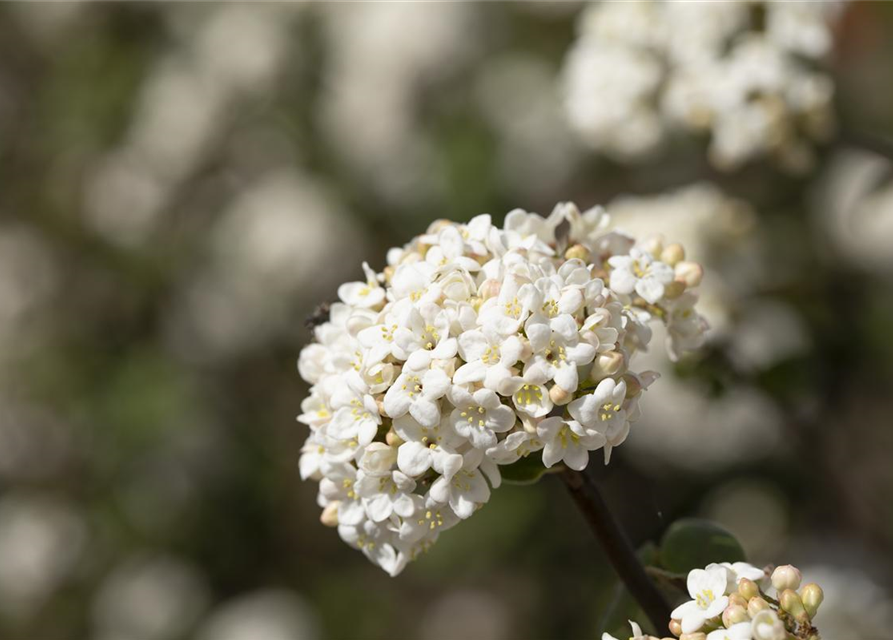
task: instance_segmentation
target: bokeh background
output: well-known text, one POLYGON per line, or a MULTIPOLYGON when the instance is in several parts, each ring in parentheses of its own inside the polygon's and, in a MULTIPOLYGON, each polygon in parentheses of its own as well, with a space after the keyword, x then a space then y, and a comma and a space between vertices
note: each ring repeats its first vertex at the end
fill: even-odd
POLYGON ((464 220, 488 211, 497 221, 514 206, 546 214, 558 200, 608 204, 631 228, 660 226, 709 266, 705 299, 716 329, 706 352, 672 367, 658 353, 648 357, 665 376, 648 394, 644 418, 607 468, 592 468, 636 543, 657 539, 668 524, 684 514, 714 518, 738 535, 754 563, 792 562, 828 593, 817 622, 829 640, 889 640, 893 635, 893 196, 890 163, 860 142, 893 137, 893 4, 850 3, 836 28, 832 70, 841 135, 821 149, 814 171, 796 177, 759 163, 721 174, 705 163, 703 140, 678 141, 648 162, 625 166, 607 161, 581 144, 566 124, 559 87, 563 59, 574 38, 579 3, 333 4, 76 3, 0 5, 0 638, 7 640, 288 640, 418 638, 422 640, 596 638, 610 622, 606 613, 619 594, 613 574, 560 483, 549 476, 535 486, 504 486, 475 517, 444 535, 429 554, 392 580, 319 523, 314 484, 300 482, 296 463, 307 428, 294 421, 306 389, 295 369, 297 354, 311 336, 303 320, 344 281, 359 278, 362 259, 381 269, 386 247, 402 244, 437 218, 464 220))

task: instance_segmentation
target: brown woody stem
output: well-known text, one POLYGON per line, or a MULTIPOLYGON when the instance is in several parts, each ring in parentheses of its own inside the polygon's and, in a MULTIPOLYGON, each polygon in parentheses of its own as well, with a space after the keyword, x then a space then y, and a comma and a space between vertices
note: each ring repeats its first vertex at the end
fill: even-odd
POLYGON ((651 622, 657 634, 666 629, 670 619, 670 606, 655 584, 648 575, 629 539, 621 529, 593 480, 584 473, 566 469, 560 474, 572 497, 604 550, 613 567, 631 595, 638 603, 651 622))

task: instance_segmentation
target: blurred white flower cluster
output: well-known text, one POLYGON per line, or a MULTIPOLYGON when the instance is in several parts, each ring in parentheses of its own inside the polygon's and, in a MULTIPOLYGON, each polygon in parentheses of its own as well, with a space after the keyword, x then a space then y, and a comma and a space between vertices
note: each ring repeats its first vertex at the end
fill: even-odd
MULTIPOLYGON (((679 606, 672 612, 669 627, 672 634, 684 640, 787 640, 791 638, 819 638, 818 631, 811 623, 824 598, 823 590, 815 582, 801 586, 802 576, 798 569, 788 564, 775 568, 770 575, 765 571, 743 562, 708 565, 705 569, 694 569, 687 576, 687 589, 692 599, 679 606)), ((631 640, 658 640, 642 633, 639 625, 631 622, 632 630, 631 640)), ((606 632, 601 640, 618 640, 606 632)))
POLYGON ((394 576, 442 531, 471 516, 502 481, 498 465, 509 465, 536 451, 547 468, 561 462, 578 471, 587 465, 590 452, 604 447, 606 463, 613 447, 622 443, 639 414, 638 399, 656 374, 630 370, 632 356, 650 343, 652 320, 667 325, 667 347, 672 355, 701 345, 706 324, 694 309, 703 268, 686 260, 683 246, 651 240, 641 243, 621 232, 608 230, 609 218, 600 207, 581 213, 573 204, 559 204, 548 218, 516 209, 508 214, 503 229, 492 225, 490 215, 480 215, 465 225, 439 221, 405 247, 388 252, 388 265, 380 275, 364 264, 366 281, 342 284, 328 321, 315 328, 316 342, 302 349, 299 372, 313 386, 298 419, 312 428, 300 460, 301 477, 319 480, 323 523, 337 527, 342 538, 394 576))
POLYGON ((793 172, 808 168, 812 161, 812 142, 826 140, 833 130, 833 82, 816 68, 832 47, 831 23, 838 10, 838 3, 752 2, 741 0, 701 3, 648 0, 641 2, 606 2, 593 5, 580 16, 580 36, 568 54, 564 70, 565 106, 570 123, 590 146, 620 161, 634 161, 655 151, 677 129, 710 134, 709 156, 713 165, 730 170, 752 159, 768 155, 793 172))

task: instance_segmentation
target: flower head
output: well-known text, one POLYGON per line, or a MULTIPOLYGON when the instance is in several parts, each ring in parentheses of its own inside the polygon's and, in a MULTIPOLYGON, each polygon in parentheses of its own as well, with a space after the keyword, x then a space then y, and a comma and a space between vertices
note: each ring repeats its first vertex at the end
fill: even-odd
POLYGON ((584 469, 593 451, 605 448, 605 460, 625 438, 638 414, 640 393, 653 376, 629 369, 635 354, 650 342, 649 322, 674 320, 677 351, 696 344, 705 327, 694 310, 696 282, 681 282, 677 273, 630 236, 608 229, 609 217, 600 207, 582 213, 571 203, 562 203, 546 218, 516 209, 507 216, 504 229, 494 226, 489 216, 478 216, 466 225, 439 221, 405 247, 388 252, 389 264, 381 273, 363 265, 364 280, 342 285, 328 321, 314 328, 315 342, 304 348, 299 359, 299 372, 312 387, 298 418, 311 429, 300 456, 301 477, 318 481, 324 523, 337 527, 342 538, 393 575, 437 540, 439 534, 482 508, 501 481, 500 467, 534 455, 547 467, 561 463, 573 469, 584 469), (678 295, 689 296, 681 310, 678 295))

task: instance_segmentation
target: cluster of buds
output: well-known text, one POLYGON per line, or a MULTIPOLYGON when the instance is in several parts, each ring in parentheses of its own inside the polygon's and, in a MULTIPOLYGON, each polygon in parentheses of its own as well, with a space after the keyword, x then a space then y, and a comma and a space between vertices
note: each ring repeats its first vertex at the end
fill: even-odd
MULTIPOLYGON (((820 640, 820 633, 812 623, 824 598, 822 589, 815 583, 801 585, 802 577, 798 569, 790 565, 780 566, 771 571, 757 568, 743 562, 708 565, 705 569, 697 569, 690 572, 687 579, 687 588, 692 599, 676 608, 672 613, 669 629, 673 635, 661 640, 782 640, 820 640)), ((653 636, 643 635, 638 625, 633 624, 631 640, 659 640, 653 636)), ((602 640, 617 640, 606 633, 602 640)))
POLYGON ((560 463, 579 471, 588 464, 591 452, 602 449, 607 464, 612 448, 622 443, 639 414, 639 399, 657 374, 632 369, 633 356, 650 344, 652 321, 666 325, 670 356, 700 346, 707 325, 694 308, 703 269, 686 258, 683 247, 653 237, 640 241, 609 227, 609 216, 599 207, 581 213, 572 203, 562 203, 547 218, 520 210, 509 212, 502 228, 493 225, 489 215, 477 216, 465 225, 440 220, 408 245, 388 251, 388 264, 380 274, 364 264, 365 281, 342 284, 328 320, 315 328, 316 341, 302 350, 298 369, 311 388, 298 419, 311 428, 300 459, 301 477, 318 481, 323 523, 336 528, 343 539, 393 576, 436 541, 440 533, 472 515, 501 483, 500 467, 535 453, 546 468, 560 463))

